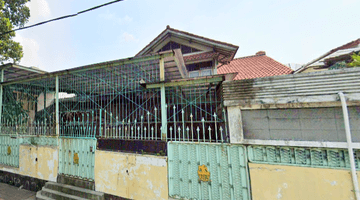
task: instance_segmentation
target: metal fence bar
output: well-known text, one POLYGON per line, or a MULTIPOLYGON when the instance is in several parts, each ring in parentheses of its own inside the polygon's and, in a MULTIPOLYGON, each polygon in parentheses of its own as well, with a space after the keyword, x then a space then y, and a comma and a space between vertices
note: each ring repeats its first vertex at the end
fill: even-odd
MULTIPOLYGON (((350 168, 350 163, 348 154, 347 149, 316 148, 294 147, 272 146, 261 146, 255 145, 253 146, 248 146, 247 150, 248 150, 249 161, 256 163, 263 163, 281 165, 288 165, 308 167, 330 168, 341 169, 346 169, 350 168)), ((355 150, 354 155, 356 167, 357 170, 360 170, 360 158, 355 155, 360 155, 360 150, 355 150)))

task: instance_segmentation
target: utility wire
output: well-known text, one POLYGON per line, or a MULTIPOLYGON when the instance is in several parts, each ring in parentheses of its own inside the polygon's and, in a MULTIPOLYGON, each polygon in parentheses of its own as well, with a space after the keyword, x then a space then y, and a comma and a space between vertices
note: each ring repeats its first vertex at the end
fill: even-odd
POLYGON ((77 14, 74 14, 63 16, 56 18, 41 22, 28 26, 23 27, 19 28, 9 31, 5 32, 0 34, 0 36, 13 32, 21 30, 30 28, 44 24, 55 21, 71 17, 75 17, 76 16, 84 13, 87 12, 103 7, 108 5, 122 1, 124 0, 116 0, 114 1, 113 1, 103 4, 87 9, 76 13, 77 14))

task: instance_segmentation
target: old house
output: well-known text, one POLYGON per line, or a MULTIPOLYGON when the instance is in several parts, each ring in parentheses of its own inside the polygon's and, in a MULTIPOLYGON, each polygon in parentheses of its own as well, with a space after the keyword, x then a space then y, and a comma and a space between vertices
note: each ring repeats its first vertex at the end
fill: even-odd
POLYGON ((349 67, 346 65, 352 61, 351 54, 360 52, 360 39, 356 40, 352 41, 343 45, 333 49, 321 56, 311 61, 295 71, 294 73, 304 73, 330 70, 344 68, 349 67))
POLYGON ((352 181, 358 180, 349 176, 349 170, 353 176, 360 162, 352 152, 359 148, 359 107, 358 69, 345 69, 317 74, 290 74, 291 70, 260 52, 256 55, 235 59, 237 46, 174 29, 169 26, 134 57, 93 64, 70 69, 47 73, 11 65, 1 65, 0 102, 0 181, 36 191, 38 199, 55 198, 72 198, 115 199, 119 198, 136 199, 237 199, 241 200, 279 198, 318 199, 324 195, 329 199, 349 199, 355 196, 352 181), (352 126, 354 142, 345 143, 344 133, 348 123, 343 121, 344 101, 344 92, 352 121, 356 122, 352 126), (318 190, 317 185, 327 190, 318 190))

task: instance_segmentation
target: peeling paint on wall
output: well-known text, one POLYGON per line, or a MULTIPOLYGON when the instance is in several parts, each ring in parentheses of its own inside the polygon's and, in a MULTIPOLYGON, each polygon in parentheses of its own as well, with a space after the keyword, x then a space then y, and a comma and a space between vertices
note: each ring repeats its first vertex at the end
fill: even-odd
POLYGON ((20 145, 19 164, 19 174, 37 178, 50 181, 56 181, 57 176, 58 172, 58 151, 57 147, 44 146, 24 145, 20 145))
POLYGON ((133 154, 131 153, 113 152, 97 150, 95 154, 95 185, 96 191, 99 191, 122 197, 133 199, 168 199, 167 172, 167 164, 166 157, 158 156, 133 154))
MULTIPOLYGON (((331 200, 347 200, 354 199, 354 193, 350 174, 348 170, 328 169, 312 168, 293 166, 285 166, 265 164, 261 164, 249 163, 250 174, 252 193, 252 199, 255 200, 282 199, 303 200, 303 199, 312 200, 324 199, 331 200)), ((360 178, 360 173, 357 177, 360 178)))

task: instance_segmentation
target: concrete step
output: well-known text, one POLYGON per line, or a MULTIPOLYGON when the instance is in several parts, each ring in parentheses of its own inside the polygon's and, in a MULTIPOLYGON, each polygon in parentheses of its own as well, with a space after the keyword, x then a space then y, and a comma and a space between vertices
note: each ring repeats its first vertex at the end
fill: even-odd
POLYGON ((48 197, 42 195, 41 192, 42 191, 38 191, 36 194, 36 200, 55 200, 55 199, 48 197))
POLYGON ((79 179, 79 178, 74 177, 66 175, 59 175, 58 174, 56 183, 61 183, 63 184, 70 185, 87 189, 94 190, 95 190, 95 185, 94 181, 90 180, 79 179))
POLYGON ((64 184, 60 183, 51 182, 47 182, 44 187, 48 189, 54 190, 60 192, 71 195, 87 199, 94 200, 104 200, 104 193, 91 190, 64 184))
POLYGON ((87 199, 72 195, 63 193, 55 190, 53 190, 43 187, 41 191, 41 195, 52 198, 52 199, 61 200, 87 200, 87 199))

